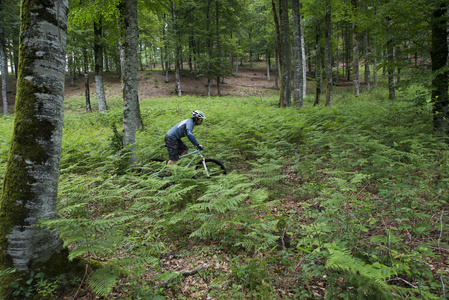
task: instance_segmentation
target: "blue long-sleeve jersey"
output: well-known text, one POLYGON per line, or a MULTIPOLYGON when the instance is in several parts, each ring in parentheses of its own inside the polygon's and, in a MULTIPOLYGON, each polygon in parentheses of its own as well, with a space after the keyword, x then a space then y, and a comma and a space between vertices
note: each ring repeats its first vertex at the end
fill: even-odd
POLYGON ((183 120, 174 126, 167 132, 167 136, 173 140, 177 140, 182 138, 186 136, 195 147, 199 144, 196 140, 194 136, 192 131, 195 126, 195 124, 192 118, 191 118, 183 120))

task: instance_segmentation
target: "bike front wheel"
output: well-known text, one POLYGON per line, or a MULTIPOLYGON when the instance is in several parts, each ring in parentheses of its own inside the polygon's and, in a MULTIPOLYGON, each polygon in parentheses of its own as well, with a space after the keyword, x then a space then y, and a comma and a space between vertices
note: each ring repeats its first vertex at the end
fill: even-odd
POLYGON ((210 176, 216 176, 224 174, 228 173, 227 172, 225 167, 220 161, 213 159, 204 159, 204 163, 207 169, 207 172, 203 164, 203 160, 199 161, 196 165, 196 170, 202 170, 203 172, 206 177, 208 172, 209 177, 210 176))

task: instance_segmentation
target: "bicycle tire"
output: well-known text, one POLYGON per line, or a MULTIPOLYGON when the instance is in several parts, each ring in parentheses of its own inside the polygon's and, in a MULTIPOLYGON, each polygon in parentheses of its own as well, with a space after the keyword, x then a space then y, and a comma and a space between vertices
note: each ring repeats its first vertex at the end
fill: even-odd
MULTIPOLYGON (((214 176, 223 175, 227 173, 227 171, 224 165, 219 161, 215 159, 205 159, 205 162, 210 176, 214 176)), ((202 160, 197 163, 195 168, 196 170, 203 169, 203 160, 202 160)))

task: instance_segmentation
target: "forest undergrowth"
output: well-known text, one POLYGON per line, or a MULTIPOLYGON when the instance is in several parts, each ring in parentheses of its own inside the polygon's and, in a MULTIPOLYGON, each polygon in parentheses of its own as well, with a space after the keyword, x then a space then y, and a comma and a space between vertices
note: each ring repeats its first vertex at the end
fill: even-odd
MULTIPOLYGON (((108 114, 82 112, 82 99, 66 99, 67 112, 65 116, 57 220, 46 221, 45 225, 58 230, 70 252, 70 259, 82 259, 90 264, 85 277, 72 279, 73 289, 62 291, 55 286, 50 294, 64 296, 68 299, 94 293, 112 299, 311 299, 316 298, 339 299, 443 299, 448 297, 448 199, 449 150, 445 139, 432 131, 431 109, 428 103, 416 99, 419 89, 413 87, 400 93, 397 101, 388 101, 387 91, 379 88, 355 98, 345 93, 335 95, 333 107, 312 107, 308 97, 305 109, 277 108, 277 98, 245 97, 145 99, 140 104, 145 128, 136 135, 136 166, 128 168, 125 162, 129 151, 122 149, 120 139, 122 116, 121 99, 112 100, 108 114), (162 178, 143 171, 150 168, 147 158, 167 156, 163 143, 165 132, 195 109, 201 109, 207 116, 204 124, 195 128, 195 136, 205 146, 204 155, 224 162, 229 174, 214 178, 195 178, 196 170, 179 166, 172 171, 172 176, 162 178)), ((4 172, 13 124, 12 117, 2 117, 0 124, 0 177, 4 172)))

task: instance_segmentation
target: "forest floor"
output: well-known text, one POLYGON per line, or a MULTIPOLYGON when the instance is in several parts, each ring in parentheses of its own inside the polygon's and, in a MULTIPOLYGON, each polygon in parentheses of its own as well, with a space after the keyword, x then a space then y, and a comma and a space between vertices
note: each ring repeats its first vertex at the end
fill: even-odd
MULTIPOLYGON (((249 63, 239 67, 237 76, 231 76, 224 78, 220 84, 220 96, 272 96, 278 93, 275 83, 275 76, 274 72, 270 72, 271 80, 267 80, 267 75, 265 63, 260 63, 254 64, 254 68, 250 70, 249 63)), ((139 71, 139 99, 170 97, 176 96, 175 87, 175 76, 173 68, 169 73, 168 82, 166 82, 166 75, 159 69, 139 71)), ((183 96, 207 96, 207 79, 204 77, 198 77, 185 66, 185 70, 181 70, 181 87, 183 96)), ((121 96, 121 85, 118 73, 104 72, 104 87, 106 98, 117 97, 121 96)), ((85 97, 85 83, 83 74, 76 74, 73 86, 71 83, 70 77, 66 76, 65 91, 65 97, 85 97)), ((11 75, 9 83, 8 103, 10 111, 14 111, 14 107, 16 92, 16 83, 15 78, 11 75)), ((90 85, 91 101, 94 101, 95 89, 95 75, 91 73, 89 77, 90 85)), ((215 79, 211 88, 211 96, 217 96, 217 87, 215 79)))
MULTIPOLYGON (((237 75, 225 77, 220 84, 220 95, 241 97, 250 96, 274 96, 278 94, 278 90, 275 85, 275 74, 273 70, 270 71, 270 80, 267 79, 267 72, 265 62, 256 62, 251 69, 249 63, 239 66, 237 75)), ((159 69, 139 71, 139 100, 151 98, 172 97, 177 95, 175 91, 175 76, 173 68, 169 73, 168 82, 166 82, 166 75, 159 69)), ((207 79, 204 77, 198 77, 185 66, 181 73, 181 88, 183 96, 207 96, 207 79)), ((104 72, 104 88, 106 96, 106 100, 112 97, 120 97, 122 92, 118 73, 104 72)), ((70 77, 66 76, 65 89, 65 98, 85 96, 85 83, 83 74, 77 74, 72 86, 70 77)), ((14 106, 16 94, 16 82, 14 77, 10 76, 8 92, 8 103, 10 112, 14 111, 14 106)), ((92 72, 89 77, 90 87, 91 101, 94 101, 95 89, 95 76, 92 72)), ((347 88, 352 85, 352 81, 344 81, 340 76, 339 87, 347 88)), ((217 96, 217 85, 214 79, 211 89, 211 96, 217 96)), ((307 94, 313 94, 312 88, 309 84, 307 94)))

